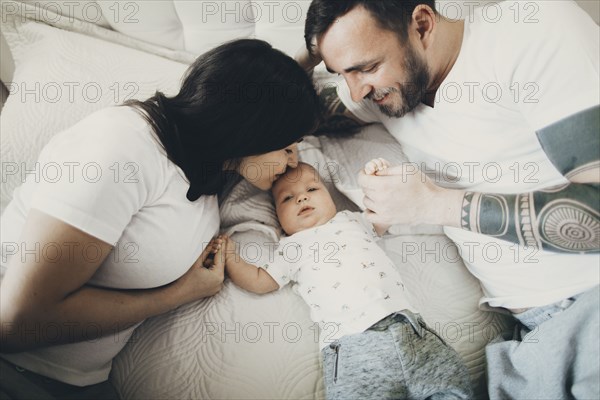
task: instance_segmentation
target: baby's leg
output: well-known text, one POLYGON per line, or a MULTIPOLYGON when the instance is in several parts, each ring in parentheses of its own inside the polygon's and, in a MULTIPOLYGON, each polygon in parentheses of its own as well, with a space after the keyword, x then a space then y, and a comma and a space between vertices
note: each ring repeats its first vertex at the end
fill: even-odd
POLYGON ((420 335, 416 334, 412 341, 415 356, 410 365, 405 370, 410 390, 410 398, 418 398, 435 400, 458 399, 473 399, 472 385, 468 371, 463 361, 456 351, 448 345, 430 328, 418 317, 419 323, 422 328, 420 335))
POLYGON ((472 393, 469 374, 460 357, 455 351, 443 342, 419 320, 420 325, 414 327, 405 316, 396 314, 385 319, 363 333, 346 336, 322 350, 323 359, 324 379, 328 399, 422 399, 427 398, 438 399, 468 399, 472 397, 472 393))
POLYGON ((324 380, 327 400, 372 399, 404 399, 408 397, 408 393, 404 384, 401 360, 395 356, 396 352, 394 341, 391 332, 368 330, 363 333, 345 336, 322 350, 324 380))

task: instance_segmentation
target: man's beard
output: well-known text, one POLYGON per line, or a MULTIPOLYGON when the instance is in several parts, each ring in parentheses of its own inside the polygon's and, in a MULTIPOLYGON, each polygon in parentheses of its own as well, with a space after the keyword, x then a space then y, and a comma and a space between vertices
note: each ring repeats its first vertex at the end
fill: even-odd
POLYGON ((391 87, 376 90, 367 97, 370 99, 377 98, 381 98, 387 94, 400 97, 400 104, 397 105, 392 102, 389 104, 384 104, 378 105, 381 112, 388 117, 400 118, 417 107, 422 101, 424 97, 429 83, 430 75, 428 67, 424 60, 419 57, 410 44, 407 49, 403 67, 408 75, 408 82, 400 85, 399 89, 391 87))

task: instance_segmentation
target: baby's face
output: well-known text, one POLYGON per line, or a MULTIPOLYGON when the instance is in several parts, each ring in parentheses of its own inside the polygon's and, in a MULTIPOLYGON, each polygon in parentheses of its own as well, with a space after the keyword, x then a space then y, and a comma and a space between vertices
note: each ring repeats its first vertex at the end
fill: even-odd
POLYGON ((337 211, 334 203, 327 189, 323 184, 316 170, 307 164, 300 164, 297 168, 290 169, 274 184, 272 192, 275 200, 276 211, 281 225, 286 234, 292 235, 303 230, 324 224, 334 217, 337 211))

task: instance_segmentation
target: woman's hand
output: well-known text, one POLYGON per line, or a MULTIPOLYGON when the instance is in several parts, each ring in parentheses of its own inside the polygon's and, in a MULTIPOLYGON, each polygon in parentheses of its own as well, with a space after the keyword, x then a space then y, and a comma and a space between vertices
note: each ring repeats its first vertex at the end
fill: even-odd
POLYGON ((174 283, 174 288, 178 297, 182 296, 183 304, 189 302, 212 296, 219 292, 223 286, 225 261, 225 253, 226 247, 225 242, 221 236, 210 241, 196 261, 188 271, 174 283))

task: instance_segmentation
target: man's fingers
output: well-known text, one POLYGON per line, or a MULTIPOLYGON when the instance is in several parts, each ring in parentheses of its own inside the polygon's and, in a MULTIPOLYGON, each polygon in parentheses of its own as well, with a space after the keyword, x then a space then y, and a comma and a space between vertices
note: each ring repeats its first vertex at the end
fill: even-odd
POLYGON ((359 185, 363 190, 364 191, 371 190, 375 190, 377 186, 377 179, 378 177, 374 175, 367 175, 364 170, 361 170, 358 175, 358 176, 357 180, 359 185))
MULTIPOLYGON (((359 172, 357 180, 360 186, 364 191, 373 190, 381 190, 382 187, 389 184, 389 180, 385 177, 392 176, 396 176, 406 174, 414 174, 419 170, 412 164, 408 164, 408 166, 401 165, 397 166, 381 168, 382 169, 377 168, 376 174, 367 174, 364 168, 359 172)), ((371 163, 376 165, 373 161, 371 163)))
POLYGON ((366 210, 365 213, 367 220, 373 224, 386 224, 388 223, 387 219, 374 212, 370 210, 366 210))
POLYGON ((385 217, 370 210, 366 210, 365 214, 368 221, 372 223, 372 224, 389 225, 390 223, 389 218, 385 217))
POLYGON ((363 203, 366 208, 367 211, 372 212, 372 211, 375 207, 375 203, 372 199, 367 196, 364 196, 363 199, 363 203))
POLYGON ((391 164, 386 160, 382 158, 378 159, 381 160, 382 164, 382 168, 385 169, 390 168, 391 166, 391 164))
POLYGON ((419 169, 413 164, 409 163, 405 163, 400 165, 384 168, 378 172, 378 176, 385 176, 398 175, 409 174, 409 173, 413 174, 419 169))
POLYGON ((365 196, 366 197, 362 200, 366 208, 365 213, 366 215, 368 220, 372 223, 387 223, 386 218, 377 213, 376 203, 372 200, 369 198, 365 196))

